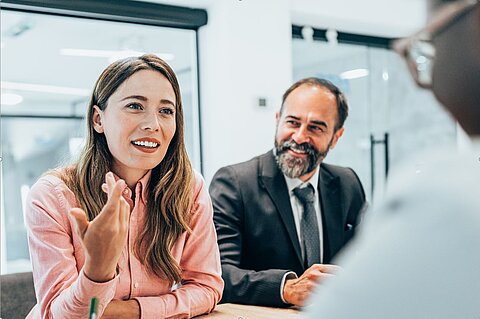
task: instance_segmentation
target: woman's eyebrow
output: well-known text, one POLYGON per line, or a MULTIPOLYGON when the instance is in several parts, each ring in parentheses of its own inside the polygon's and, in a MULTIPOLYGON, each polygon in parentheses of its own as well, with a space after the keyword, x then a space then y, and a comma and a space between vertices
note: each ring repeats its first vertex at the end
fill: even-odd
POLYGON ((128 96, 121 99, 121 101, 123 101, 129 99, 135 99, 143 101, 147 101, 147 98, 145 96, 137 95, 130 95, 132 96, 128 96))
MULTIPOLYGON (((147 97, 140 95, 133 95, 125 97, 120 100, 121 101, 132 99, 134 99, 142 101, 147 101, 148 99, 147 97)), ((163 104, 168 104, 173 106, 174 107, 175 107, 175 103, 172 101, 168 99, 161 99, 160 102, 160 104, 165 105, 163 104)))

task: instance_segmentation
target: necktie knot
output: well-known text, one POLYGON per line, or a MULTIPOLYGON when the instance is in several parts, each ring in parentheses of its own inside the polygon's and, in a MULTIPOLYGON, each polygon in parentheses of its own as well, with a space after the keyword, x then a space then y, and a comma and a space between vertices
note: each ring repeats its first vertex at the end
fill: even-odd
POLYGON ((308 184, 308 186, 301 188, 298 187, 292 190, 294 194, 303 204, 308 203, 314 203, 315 198, 314 195, 314 190, 311 184, 308 184))

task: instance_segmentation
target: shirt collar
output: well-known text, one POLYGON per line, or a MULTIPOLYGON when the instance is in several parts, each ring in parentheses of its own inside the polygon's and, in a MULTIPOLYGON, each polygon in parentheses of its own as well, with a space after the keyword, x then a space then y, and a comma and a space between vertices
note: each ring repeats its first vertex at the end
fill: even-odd
POLYGON ((151 170, 149 170, 137 183, 137 184, 136 188, 140 187, 139 192, 143 195, 141 195, 144 202, 145 203, 147 202, 148 190, 148 185, 150 181, 151 174, 151 170))
POLYGON ((315 172, 310 179, 305 182, 304 182, 298 178, 290 178, 284 174, 283 174, 285 178, 289 192, 289 193, 291 197, 293 193, 293 189, 297 188, 298 187, 302 187, 307 186, 309 182, 313 187, 315 195, 317 191, 318 182, 319 178, 319 167, 318 165, 315 172))
MULTIPOLYGON (((135 192, 141 194, 141 198, 140 199, 145 203, 147 203, 148 189, 148 184, 150 180, 151 174, 151 170, 148 170, 146 174, 139 180, 137 182, 135 188, 135 192)), ((128 198, 131 198, 132 196, 130 188, 126 187, 127 191, 128 194, 126 194, 128 198)), ((121 178, 119 176, 112 172, 116 181, 121 178)))

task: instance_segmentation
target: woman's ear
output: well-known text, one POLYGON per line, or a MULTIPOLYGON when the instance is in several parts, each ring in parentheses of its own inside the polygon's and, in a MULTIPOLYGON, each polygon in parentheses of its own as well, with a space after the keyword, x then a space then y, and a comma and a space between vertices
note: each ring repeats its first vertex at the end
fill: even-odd
POLYGON ((92 119, 93 127, 97 133, 103 133, 104 131, 103 124, 102 126, 103 120, 103 111, 96 105, 93 106, 94 110, 93 112, 92 119))

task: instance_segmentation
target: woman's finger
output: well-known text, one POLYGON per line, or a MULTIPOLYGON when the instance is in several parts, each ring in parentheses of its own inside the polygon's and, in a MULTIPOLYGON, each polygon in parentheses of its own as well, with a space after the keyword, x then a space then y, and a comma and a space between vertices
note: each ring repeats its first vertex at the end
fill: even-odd
POLYGON ((86 232, 88 228, 89 222, 87 218, 86 214, 83 209, 77 208, 72 208, 70 211, 70 215, 72 216, 74 221, 75 229, 79 237, 83 239, 86 232))
POLYGON ((124 199, 126 198, 122 198, 122 210, 121 221, 125 223, 128 223, 130 212, 130 206, 126 200, 124 199))
POLYGON ((105 183, 107 184, 108 194, 110 196, 115 184, 115 179, 113 173, 109 171, 105 176, 105 183))
POLYGON ((126 184, 123 180, 119 179, 119 180, 115 182, 113 186, 109 191, 110 193, 108 197, 107 203, 105 204, 105 208, 111 210, 118 210, 119 204, 120 199, 123 199, 122 194, 126 186, 126 184))

